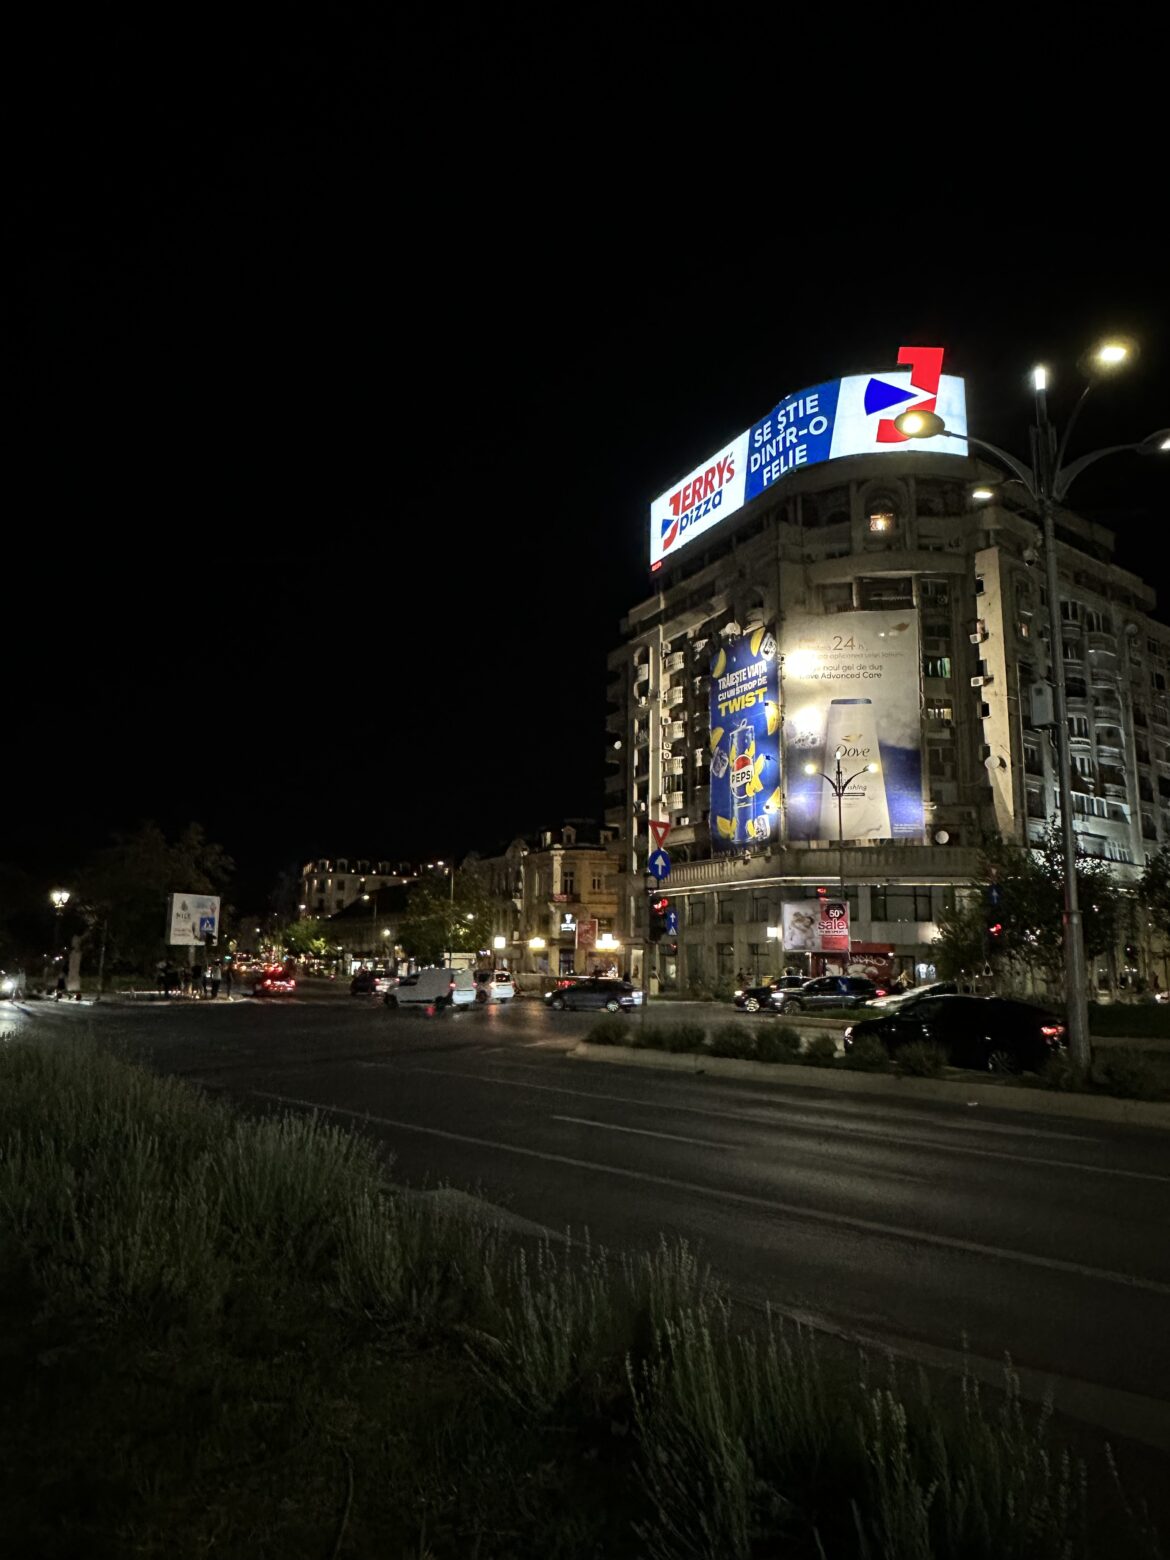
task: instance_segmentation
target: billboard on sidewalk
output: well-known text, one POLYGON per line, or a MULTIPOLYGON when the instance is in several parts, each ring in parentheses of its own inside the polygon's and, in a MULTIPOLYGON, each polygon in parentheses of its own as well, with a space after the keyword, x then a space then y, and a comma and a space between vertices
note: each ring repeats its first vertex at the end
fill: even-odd
POLYGON ((785 952, 828 953, 849 951, 850 924, 848 904, 842 900, 818 899, 785 902, 782 907, 782 945, 785 952))
POLYGON ((779 755, 780 729, 777 648, 773 633, 762 625, 720 647, 711 663, 710 692, 710 806, 712 847, 719 852, 767 842, 777 837, 781 802, 779 755))
POLYGON ((922 779, 918 613, 912 607, 888 611, 859 611, 789 619, 783 634, 784 747, 789 841, 905 839, 921 836, 924 826, 922 779), (838 803, 838 776, 843 788, 838 803))
POLYGON ((172 946, 205 946, 209 936, 214 943, 218 940, 220 909, 220 896, 180 893, 170 895, 168 907, 168 943, 172 946))

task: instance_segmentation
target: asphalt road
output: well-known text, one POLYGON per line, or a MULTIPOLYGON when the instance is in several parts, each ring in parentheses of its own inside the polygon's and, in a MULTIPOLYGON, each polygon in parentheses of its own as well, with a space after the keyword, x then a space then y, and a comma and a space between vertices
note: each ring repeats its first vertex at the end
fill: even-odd
POLYGON ((839 1335, 859 1336, 934 1364, 957 1364, 964 1353, 992 1379, 1009 1352, 1032 1396, 1051 1388, 1059 1409, 1170 1452, 1170 1133, 967 1106, 960 1087, 953 1104, 926 1103, 583 1062, 568 1055, 593 1015, 555 1014, 522 1002, 440 1015, 385 1011, 379 999, 330 998, 87 1006, 44 1004, 11 1014, 16 1028, 48 1039, 91 1026, 152 1063, 248 1101, 322 1107, 374 1133, 394 1153, 396 1179, 460 1186, 556 1233, 583 1234, 612 1248, 651 1245, 662 1232, 691 1241, 742 1303, 772 1306, 839 1335))

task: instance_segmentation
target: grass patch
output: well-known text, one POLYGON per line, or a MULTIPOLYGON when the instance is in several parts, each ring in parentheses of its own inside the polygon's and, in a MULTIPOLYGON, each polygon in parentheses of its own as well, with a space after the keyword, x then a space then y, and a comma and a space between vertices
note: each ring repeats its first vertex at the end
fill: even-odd
POLYGON ((748 1021, 730 1022, 715 1026, 710 1033, 709 1044, 710 1053, 715 1056, 744 1059, 754 1059, 757 1054, 757 1027, 748 1021))
POLYGON ((1129 1037, 1139 1039, 1155 1038, 1170 1039, 1170 1003, 1132 1003, 1088 1004, 1090 1034, 1106 1037, 1129 1037))
POLYGON ((1025 1409, 1010 1373, 994 1398, 967 1380, 952 1404, 935 1401, 922 1380, 860 1359, 828 1371, 811 1337, 777 1323, 744 1334, 693 1253, 678 1241, 622 1258, 587 1245, 509 1239, 448 1203, 395 1188, 371 1143, 310 1117, 272 1114, 256 1121, 82 1044, 39 1049, 14 1043, 0 1050, 0 1483, 8 1549, 43 1560, 226 1557, 498 1557, 510 1560, 693 1560, 781 1553, 838 1560, 1080 1560, 1105 1551, 1150 1560, 1157 1551, 1143 1519, 1129 1516, 1104 1467, 1084 1468, 1053 1441, 1047 1419, 1025 1409))
POLYGON ((628 1021, 619 1015, 607 1015, 596 1020, 584 1036, 585 1043, 599 1045, 622 1045, 630 1043, 630 1031, 628 1021))

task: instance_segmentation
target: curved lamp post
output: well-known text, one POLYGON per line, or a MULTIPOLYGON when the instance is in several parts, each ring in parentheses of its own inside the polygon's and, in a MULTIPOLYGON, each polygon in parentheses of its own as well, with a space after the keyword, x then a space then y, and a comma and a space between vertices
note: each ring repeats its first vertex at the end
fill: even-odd
MULTIPOLYGON (((1071 773, 1054 516, 1054 505, 1063 501, 1073 481, 1089 466, 1114 453, 1132 452, 1144 454, 1170 452, 1170 429, 1159 430, 1139 442, 1108 446, 1063 463, 1069 437, 1087 397, 1101 378, 1133 358, 1133 347, 1128 341, 1112 340, 1100 344, 1080 365, 1089 377, 1059 441, 1047 411, 1048 371, 1040 365, 1032 370, 1035 420, 1030 430, 1031 466, 995 445, 972 436, 951 433, 937 414, 909 411, 894 419, 894 426, 908 438, 952 437, 989 454, 1023 485, 1042 519, 1050 629, 1050 664, 1054 690, 1061 825, 1065 864, 1064 905, 1066 986, 1068 999, 1070 1052, 1075 1065, 1087 1067, 1091 1058, 1088 1027, 1087 974, 1076 874, 1077 843, 1071 802, 1071 773)), ((993 488, 975 488, 971 496, 985 501, 995 496, 993 488)))
MULTIPOLYGON (((843 798, 850 785, 864 774, 876 772, 878 766, 876 762, 870 762, 845 779, 842 775, 841 759, 846 749, 839 746, 834 753, 835 768, 833 777, 818 770, 815 764, 810 763, 803 766, 807 775, 819 775, 830 787, 836 799, 838 823, 838 855, 840 895, 843 903, 847 903, 843 867, 843 798)), ((846 969, 848 969, 849 947, 846 948, 846 969)), ((851 927, 848 942, 851 946, 851 927)))

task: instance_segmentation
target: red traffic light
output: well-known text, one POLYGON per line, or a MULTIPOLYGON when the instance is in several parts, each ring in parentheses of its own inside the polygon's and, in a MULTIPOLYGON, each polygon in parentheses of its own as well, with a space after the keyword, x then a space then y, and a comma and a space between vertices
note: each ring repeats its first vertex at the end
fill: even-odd
POLYGON ((665 896, 652 901, 652 909, 655 914, 660 915, 664 915, 669 906, 670 902, 669 898, 665 896))
POLYGON ((995 938, 1000 937, 1003 931, 1002 923, 996 922, 989 925, 987 929, 989 936, 995 938))

